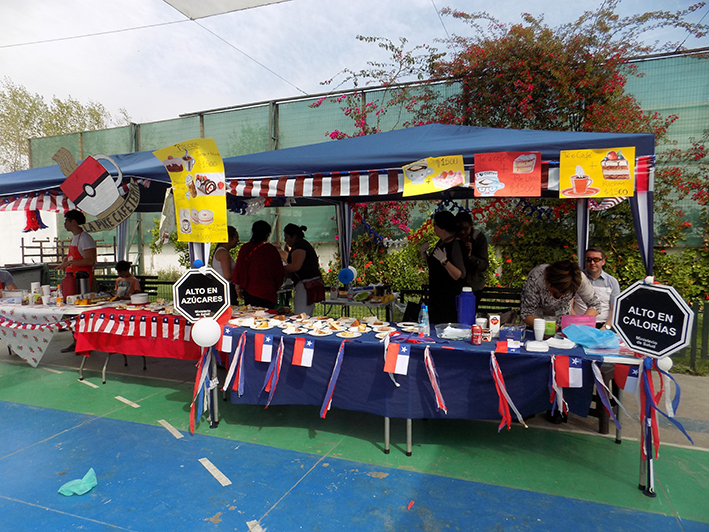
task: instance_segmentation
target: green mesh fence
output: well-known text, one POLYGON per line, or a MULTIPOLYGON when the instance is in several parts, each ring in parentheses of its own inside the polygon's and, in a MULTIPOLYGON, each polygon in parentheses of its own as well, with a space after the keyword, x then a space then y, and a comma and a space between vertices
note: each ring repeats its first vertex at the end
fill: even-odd
MULTIPOLYGON (((328 141, 330 132, 337 130, 350 134, 355 132, 353 121, 341 109, 346 103, 333 101, 342 93, 295 100, 286 100, 158 122, 127 126, 107 130, 31 140, 31 167, 53 165, 51 157, 61 147, 66 147, 79 158, 96 153, 123 153, 158 149, 183 141, 202 136, 215 139, 223 157, 227 157, 328 141), (310 105, 320 100, 321 104, 314 108, 310 105)), ((688 148, 690 136, 699 138, 709 123, 709 60, 695 56, 649 58, 635 63, 642 76, 628 79, 627 90, 636 97, 645 111, 659 113, 665 116, 676 114, 679 118, 670 129, 668 138, 680 148, 688 148)), ((308 209, 291 208, 294 220, 301 219, 309 227, 310 240, 332 241, 328 227, 330 216, 308 209)), ((414 118, 409 111, 399 106, 390 108, 378 118, 380 130, 386 131, 403 127, 414 118)), ((361 101, 361 105, 374 102, 378 107, 389 105, 394 89, 368 90, 361 101)), ((700 210, 694 201, 682 200, 679 205, 695 228, 702 225, 700 210)), ((440 84, 429 89, 443 98, 456 94, 459 89, 457 85, 440 84)), ((701 244, 697 228, 687 242, 690 246, 701 244)), ((370 116, 370 125, 375 125, 377 116, 370 116)), ((250 229, 249 223, 238 230, 250 229)), ((658 146, 658 152, 663 150, 663 146, 658 146)), ((410 88, 411 92, 422 89, 410 88)))

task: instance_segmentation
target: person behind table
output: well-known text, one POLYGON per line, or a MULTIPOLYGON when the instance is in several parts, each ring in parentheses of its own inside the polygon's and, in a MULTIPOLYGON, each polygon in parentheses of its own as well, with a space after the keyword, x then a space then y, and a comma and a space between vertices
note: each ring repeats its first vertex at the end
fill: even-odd
POLYGON ((304 238, 307 227, 289 223, 284 228, 284 239, 290 251, 280 250, 281 258, 285 261, 284 271, 289 274, 295 285, 295 292, 293 302, 294 310, 296 314, 304 313, 312 316, 314 303, 308 304, 308 297, 304 283, 321 277, 318 258, 313 246, 304 238))
POLYGON ((544 318, 548 316, 555 316, 558 327, 562 315, 570 315, 572 298, 577 297, 586 304, 587 308, 585 314, 595 316, 599 314, 600 303, 593 288, 577 263, 571 260, 564 260, 549 264, 543 264, 534 268, 529 272, 521 294, 521 318, 526 325, 533 326, 534 318, 544 318))
POLYGON ((76 210, 72 210, 65 213, 64 226, 66 230, 73 234, 66 258, 54 269, 64 270, 66 275, 62 281, 62 292, 65 297, 78 294, 80 289, 75 274, 85 272, 89 278, 89 287, 93 282, 93 270, 97 257, 96 243, 91 236, 80 227, 86 223, 86 218, 83 212, 76 210))
POLYGON ((271 233, 271 226, 265 221, 260 220, 252 223, 252 236, 250 241, 242 245, 238 255, 234 272, 233 280, 238 296, 244 300, 245 304, 272 309, 276 308, 278 300, 278 291, 283 282, 284 274, 283 266, 278 249, 267 241, 271 233))
POLYGON ((467 286, 471 286, 477 302, 481 300, 483 290, 485 286, 485 273, 489 267, 488 243, 486 238, 480 229, 473 229, 473 221, 469 212, 465 211, 459 211, 456 215, 457 231, 457 235, 465 247, 465 260, 466 274, 465 279, 467 286))
POLYGON ((0 290, 4 289, 17 290, 17 286, 15 285, 14 280, 10 272, 4 270, 0 270, 0 290))
POLYGON ((237 300, 237 292, 232 280, 235 269, 235 262, 229 251, 233 249, 239 244, 239 234, 234 226, 227 226, 227 234, 228 240, 224 243, 218 243, 214 252, 211 265, 216 272, 229 282, 231 305, 236 304, 237 300))
POLYGON ((435 214, 433 218, 435 235, 440 239, 429 254, 429 243, 423 243, 420 250, 422 256, 427 262, 429 270, 429 319, 432 324, 445 323, 454 323, 458 321, 456 301, 456 297, 461 293, 466 277, 464 244, 457 238, 456 233, 457 229, 455 216, 450 211, 442 211, 435 214))
POLYGON ((123 260, 117 263, 115 267, 118 277, 115 283, 115 296, 120 299, 130 299, 130 296, 141 291, 140 281, 131 273, 131 263, 127 261, 123 260))
MULTIPOLYGON (((606 258, 605 254, 601 248, 593 246, 588 248, 585 253, 585 268, 583 272, 591 284, 600 303, 600 312, 596 317, 596 324, 597 328, 611 329, 613 310, 617 298, 620 294, 620 288, 619 283, 616 278, 602 270, 606 262, 606 258)), ((582 314, 586 311, 587 307, 584 302, 574 298, 572 309, 572 313, 577 314, 582 314)))

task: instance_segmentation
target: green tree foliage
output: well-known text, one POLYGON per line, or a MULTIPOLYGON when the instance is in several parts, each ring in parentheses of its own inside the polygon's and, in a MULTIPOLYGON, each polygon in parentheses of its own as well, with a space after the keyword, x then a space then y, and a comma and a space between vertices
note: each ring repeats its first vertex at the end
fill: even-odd
POLYGON ((29 139, 73 133, 83 131, 97 130, 130 123, 130 119, 125 110, 121 108, 115 117, 110 114, 102 104, 92 101, 82 103, 71 97, 64 100, 54 97, 48 102, 39 94, 33 94, 24 87, 13 82, 5 76, 0 84, 0 152, 0 169, 8 172, 29 168, 29 139))
MULTIPOLYGON (((487 13, 464 13, 444 9, 441 13, 465 21, 471 28, 470 35, 451 37, 445 44, 453 51, 444 58, 434 49, 416 48, 407 52, 404 39, 398 47, 389 40, 369 38, 392 53, 390 62, 362 72, 346 72, 359 88, 369 83, 387 86, 402 80, 399 72, 423 82, 400 88, 395 97, 368 107, 356 105, 365 99, 357 94, 332 97, 353 120, 357 134, 375 133, 383 107, 396 107, 412 118, 404 125, 417 125, 431 122, 524 129, 625 132, 652 131, 660 142, 677 117, 645 113, 634 98, 625 91, 626 79, 636 73, 630 59, 647 53, 682 49, 679 42, 657 43, 643 40, 648 33, 661 28, 682 30, 685 36, 704 36, 708 26, 687 21, 688 16, 706 6, 703 2, 678 11, 655 11, 622 18, 616 12, 620 0, 603 1, 597 10, 584 13, 578 20, 556 27, 547 26, 542 18, 523 13, 520 24, 503 24, 487 13), (447 84, 459 86, 461 90, 440 90, 447 84)), ((503 263, 498 281, 502 285, 521 286, 529 270, 537 264, 576 256, 575 202, 567 200, 510 200, 484 212, 487 231, 503 263)), ((591 242, 608 249, 610 270, 626 285, 644 276, 627 202, 609 210, 591 214, 591 242)), ((690 152, 671 151, 658 157, 656 218, 663 225, 662 245, 669 248, 680 242, 687 225, 671 202, 678 194, 670 195, 689 170, 676 167, 694 157, 704 162, 704 142, 700 140, 690 152)), ((691 273, 694 279, 707 279, 706 244, 705 250, 676 253, 656 253, 657 278, 679 288, 686 299, 706 298, 707 282, 687 282, 681 276, 691 273)), ((686 186, 679 193, 706 200, 706 169, 696 163, 686 186)), ((331 133, 332 138, 342 138, 340 131, 331 133)))

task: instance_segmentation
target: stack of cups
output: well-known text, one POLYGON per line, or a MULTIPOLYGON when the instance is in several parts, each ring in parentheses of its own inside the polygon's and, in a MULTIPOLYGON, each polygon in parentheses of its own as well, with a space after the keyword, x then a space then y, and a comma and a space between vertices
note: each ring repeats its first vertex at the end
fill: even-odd
POLYGON ((29 304, 33 305, 41 303, 41 294, 40 290, 41 284, 40 282, 32 282, 30 285, 30 289, 29 304))
POLYGON ((50 300, 51 286, 49 285, 42 285, 41 289, 42 291, 42 302, 45 306, 49 304, 50 300))
POLYGON ((545 333, 545 329, 546 323, 543 318, 535 318, 533 325, 535 340, 538 341, 543 341, 545 333))

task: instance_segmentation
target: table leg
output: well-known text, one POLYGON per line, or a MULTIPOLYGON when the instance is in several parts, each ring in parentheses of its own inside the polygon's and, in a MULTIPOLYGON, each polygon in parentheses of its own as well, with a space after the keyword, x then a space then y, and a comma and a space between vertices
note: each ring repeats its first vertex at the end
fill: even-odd
POLYGON ((87 358, 86 356, 82 356, 82 358, 79 370, 79 380, 83 380, 83 369, 87 358))
POLYGON ((111 353, 107 353, 107 355, 102 371, 102 383, 105 384, 106 382, 106 371, 111 355, 111 353))
POLYGON ((406 456, 412 456, 412 419, 406 419, 406 456))
MULTIPOLYGON (((618 403, 622 401, 622 390, 613 383, 613 387, 614 395, 616 395, 618 403)), ((620 444, 622 443, 622 429, 617 427, 616 430, 615 443, 620 444)), ((620 413, 620 408, 618 404, 613 407, 616 419, 620 419, 619 415, 620 413)))
POLYGON ((390 451, 390 417, 384 417, 384 453, 389 455, 390 451))

